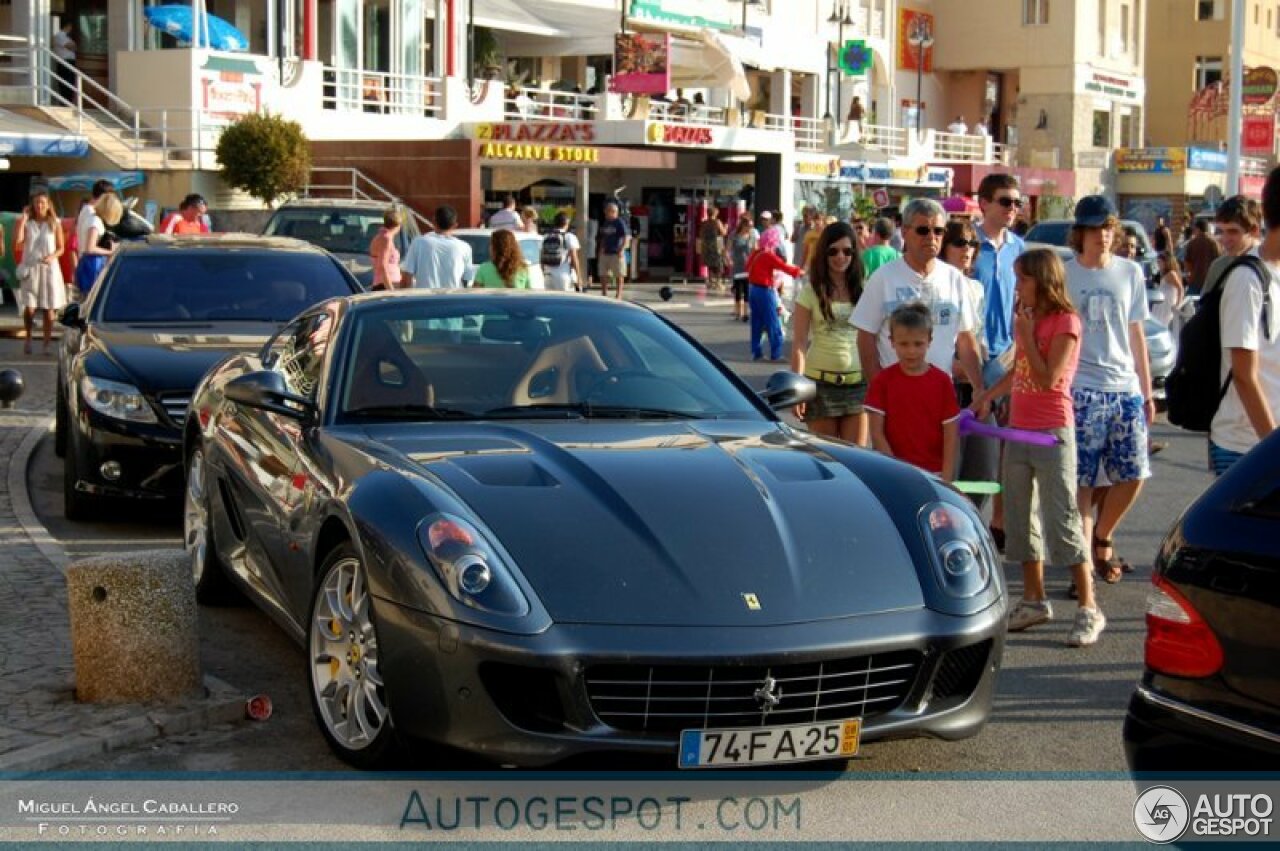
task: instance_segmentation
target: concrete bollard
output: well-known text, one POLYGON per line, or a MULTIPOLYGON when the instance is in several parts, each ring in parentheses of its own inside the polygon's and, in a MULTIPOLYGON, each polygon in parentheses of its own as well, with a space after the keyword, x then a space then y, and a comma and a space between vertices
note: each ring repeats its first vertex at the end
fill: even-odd
POLYGON ((197 630, 197 607, 189 558, 183 550, 157 550, 91 558, 75 562, 67 567, 68 604, 77 699, 84 702, 122 703, 133 702, 174 702, 203 694, 197 630))

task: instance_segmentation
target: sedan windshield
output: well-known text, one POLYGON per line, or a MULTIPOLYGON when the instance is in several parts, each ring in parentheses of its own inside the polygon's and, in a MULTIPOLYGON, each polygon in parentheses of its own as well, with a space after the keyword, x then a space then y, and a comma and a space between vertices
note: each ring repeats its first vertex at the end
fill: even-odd
POLYGON ((652 313, 599 305, 587 300, 500 297, 403 301, 371 307, 353 314, 338 411, 340 421, 518 420, 763 418, 759 405, 678 332, 652 313))
POLYGON ((304 208, 280 210, 272 218, 265 231, 266 235, 288 236, 303 240, 335 253, 367 254, 370 242, 383 226, 382 212, 377 210, 360 211, 356 210, 320 210, 304 208))
POLYGON ((118 258, 108 279, 104 283, 99 319, 104 322, 184 322, 219 320, 280 322, 291 318, 310 306, 328 298, 352 294, 353 286, 334 260, 318 253, 221 250, 217 251, 180 251, 141 252, 118 258))

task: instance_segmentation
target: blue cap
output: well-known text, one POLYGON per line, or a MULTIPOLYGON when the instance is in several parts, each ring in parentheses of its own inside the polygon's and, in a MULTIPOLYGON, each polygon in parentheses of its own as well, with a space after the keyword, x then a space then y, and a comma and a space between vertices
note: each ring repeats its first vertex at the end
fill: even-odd
POLYGON ((1077 203, 1075 209, 1075 225, 1083 227, 1101 227, 1105 225, 1108 219, 1118 215, 1116 208, 1108 198, 1102 195, 1091 195, 1080 199, 1077 203))

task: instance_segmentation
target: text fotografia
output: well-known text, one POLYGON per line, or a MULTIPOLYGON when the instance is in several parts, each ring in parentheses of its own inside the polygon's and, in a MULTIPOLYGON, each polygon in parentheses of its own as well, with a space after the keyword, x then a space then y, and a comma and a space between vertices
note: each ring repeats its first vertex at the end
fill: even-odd
POLYGON ((798 833, 801 828, 801 800, 797 797, 725 797, 716 801, 711 812, 701 812, 695 820, 683 806, 693 800, 688 797, 575 796, 571 795, 551 797, 535 796, 527 798, 475 796, 467 797, 437 797, 420 795, 416 790, 410 793, 400 821, 400 828, 433 831, 479 830, 493 826, 505 831, 520 829, 566 831, 614 831, 635 825, 645 830, 667 829, 697 831, 798 833))

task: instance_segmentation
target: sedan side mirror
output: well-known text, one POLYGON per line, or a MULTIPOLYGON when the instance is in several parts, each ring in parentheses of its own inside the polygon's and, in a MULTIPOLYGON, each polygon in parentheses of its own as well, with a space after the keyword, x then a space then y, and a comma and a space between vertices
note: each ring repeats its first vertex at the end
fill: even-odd
POLYGON ((817 393, 816 383, 807 377, 788 371, 779 371, 770 376, 764 389, 760 395, 773 410, 781 410, 814 399, 817 393))
POLYGON ((82 329, 85 327, 85 322, 81 315, 81 304, 77 302, 73 302, 66 305, 59 314, 59 323, 64 326, 69 328, 82 329))
POLYGON ((302 421, 310 420, 317 414, 316 405, 308 398, 289 392, 281 374, 267 370, 246 373, 225 384, 224 395, 228 400, 254 408, 267 411, 302 421))

